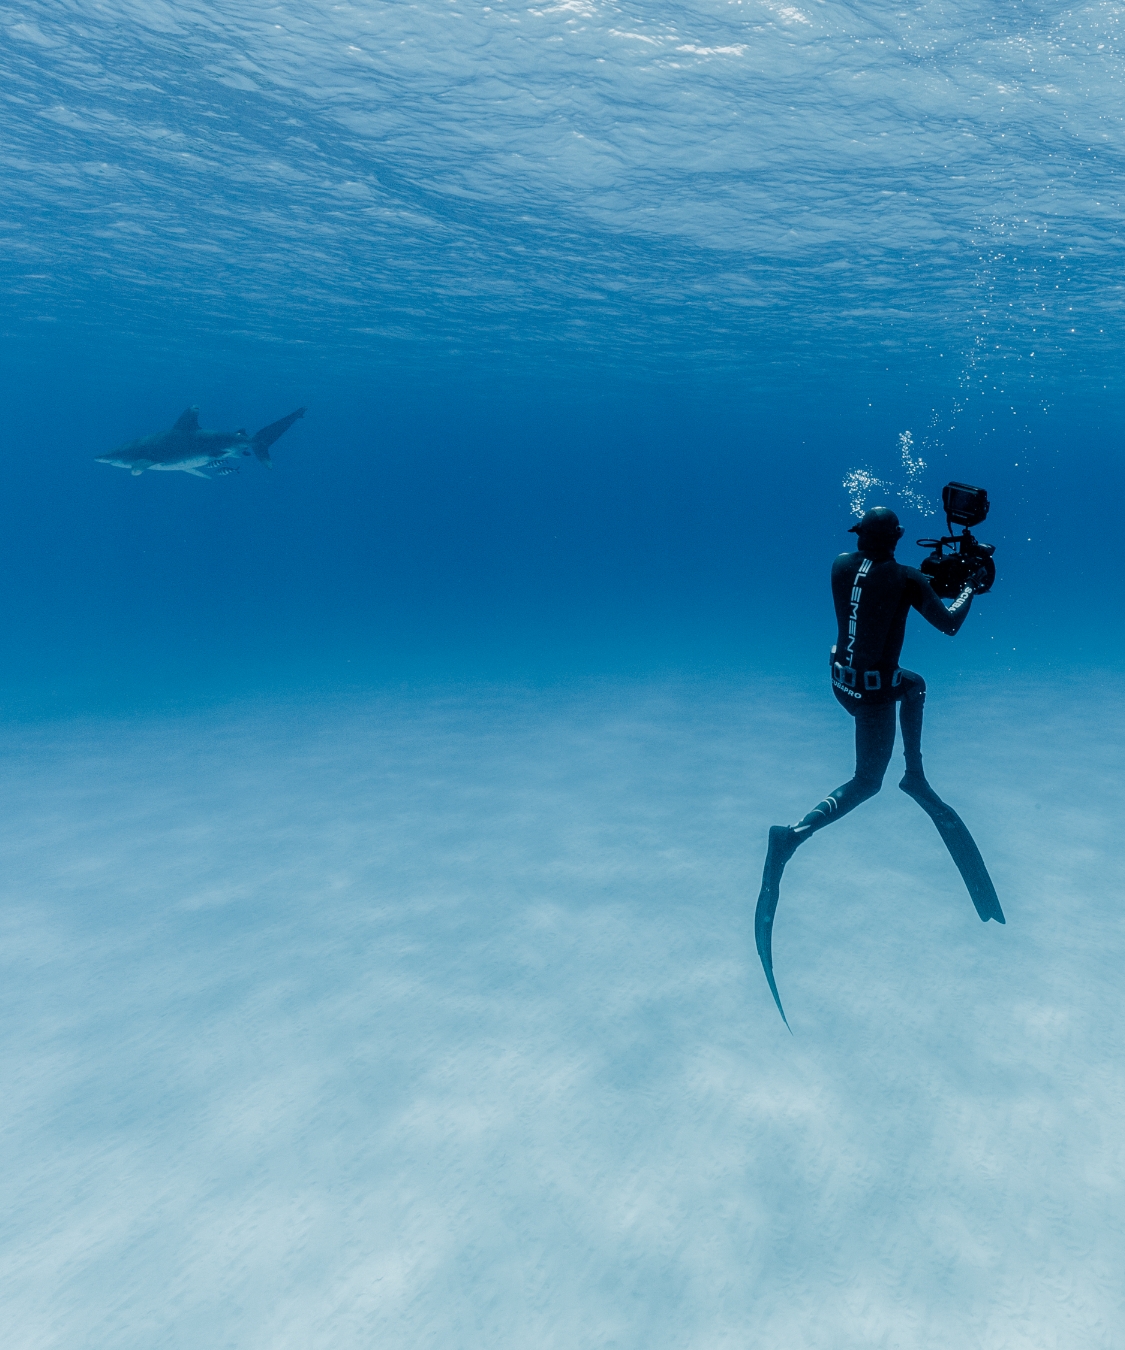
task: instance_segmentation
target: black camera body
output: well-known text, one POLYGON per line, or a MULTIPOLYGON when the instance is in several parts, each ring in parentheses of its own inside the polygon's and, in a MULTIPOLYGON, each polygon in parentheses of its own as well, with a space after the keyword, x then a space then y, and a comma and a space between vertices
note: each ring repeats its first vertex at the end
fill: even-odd
POLYGON ((917 539, 918 546, 931 548, 932 552, 920 563, 920 570, 929 577, 935 593, 944 598, 956 598, 968 584, 976 595, 990 590, 995 580, 994 546, 978 542, 968 528, 984 521, 989 510, 987 490, 952 481, 942 489, 942 498, 950 534, 939 539, 917 539), (951 533, 955 524, 963 527, 961 535, 951 533))

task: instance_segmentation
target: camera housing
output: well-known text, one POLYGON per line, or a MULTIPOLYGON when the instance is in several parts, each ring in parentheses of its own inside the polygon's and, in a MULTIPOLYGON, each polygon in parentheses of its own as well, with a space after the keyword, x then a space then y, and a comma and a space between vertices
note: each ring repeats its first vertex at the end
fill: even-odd
POLYGON ((942 499, 950 534, 939 539, 917 539, 918 545, 933 550, 920 564, 920 570, 928 576, 936 593, 943 598, 956 598, 968 584, 975 594, 983 594, 990 590, 995 581, 994 546, 980 543, 971 533, 969 527, 985 521, 990 507, 987 491, 964 483, 950 482, 942 489, 942 499), (959 535, 952 532, 954 524, 964 527, 959 535))

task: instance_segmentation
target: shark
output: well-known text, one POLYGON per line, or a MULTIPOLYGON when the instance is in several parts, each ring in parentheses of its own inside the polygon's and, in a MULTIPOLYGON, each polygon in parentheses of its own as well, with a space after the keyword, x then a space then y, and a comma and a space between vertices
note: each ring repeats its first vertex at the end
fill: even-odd
POLYGON ((202 470, 211 469, 219 476, 237 471, 238 466, 229 461, 240 456, 254 455, 267 468, 274 468, 269 452, 270 447, 297 420, 305 416, 304 406, 261 429, 251 438, 244 428, 231 432, 200 430, 198 405, 184 410, 171 429, 123 444, 108 454, 95 457, 97 462, 128 469, 133 476, 138 476, 146 470, 179 470, 205 479, 210 476, 202 470))

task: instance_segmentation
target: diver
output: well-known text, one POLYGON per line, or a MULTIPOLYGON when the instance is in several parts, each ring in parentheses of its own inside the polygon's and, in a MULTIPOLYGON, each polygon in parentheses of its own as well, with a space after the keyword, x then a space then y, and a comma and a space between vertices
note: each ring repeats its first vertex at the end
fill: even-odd
POLYGON ((950 636, 957 634, 968 615, 974 593, 992 585, 983 565, 968 572, 949 606, 943 605, 926 574, 894 560, 895 547, 904 533, 894 512, 882 507, 869 510, 849 532, 857 534, 858 551, 839 555, 832 565, 831 583, 838 628, 837 643, 831 650, 831 686, 838 701, 855 720, 856 767, 852 778, 821 801, 796 824, 772 826, 755 919, 756 944, 775 1002, 788 1027, 773 975, 771 936, 783 869, 798 847, 821 829, 839 819, 879 792, 894 749, 897 706, 907 770, 898 785, 931 816, 961 873, 981 919, 1005 922, 996 894, 975 843, 958 815, 934 793, 924 774, 921 745, 926 685, 922 677, 898 665, 909 609, 915 608, 929 623, 950 636))

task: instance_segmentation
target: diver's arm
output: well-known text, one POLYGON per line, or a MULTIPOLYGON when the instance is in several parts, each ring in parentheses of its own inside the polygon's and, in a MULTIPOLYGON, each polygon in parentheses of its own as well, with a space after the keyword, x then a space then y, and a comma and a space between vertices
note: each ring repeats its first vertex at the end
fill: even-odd
POLYGON ((972 585, 966 585, 957 598, 953 600, 948 608, 942 606, 947 616, 947 621, 952 619, 952 626, 943 630, 952 636, 958 632, 968 615, 974 593, 972 585))
POLYGON ((919 571, 913 576, 914 594, 910 603, 930 624, 949 636, 955 635, 967 618, 974 592, 971 585, 966 585, 947 609, 933 589, 927 577, 919 571))

